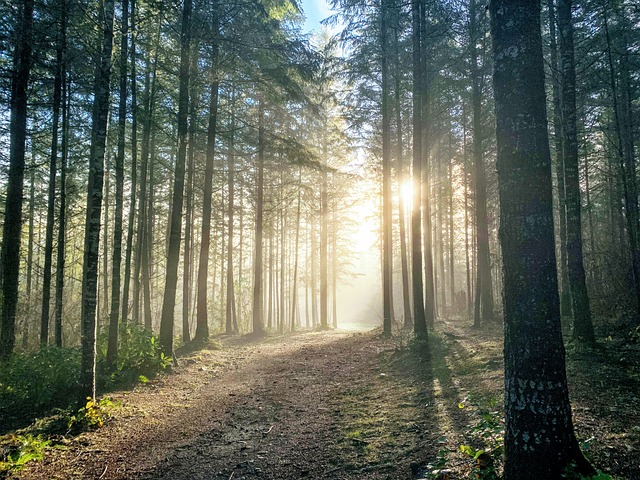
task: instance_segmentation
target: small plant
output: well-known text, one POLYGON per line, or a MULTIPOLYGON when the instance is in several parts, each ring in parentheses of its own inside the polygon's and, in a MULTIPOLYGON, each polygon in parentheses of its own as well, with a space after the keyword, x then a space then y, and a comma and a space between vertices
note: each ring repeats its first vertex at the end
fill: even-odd
POLYGON ((69 430, 83 430, 101 428, 107 420, 111 417, 114 410, 120 407, 120 402, 114 402, 110 397, 105 397, 98 401, 95 401, 88 396, 85 406, 79 409, 77 414, 69 417, 68 424, 69 430))
POLYGON ((51 447, 51 441, 40 436, 24 435, 12 435, 9 440, 2 448, 5 452, 0 460, 0 472, 13 472, 21 470, 28 462, 40 460, 43 458, 45 450, 51 447))

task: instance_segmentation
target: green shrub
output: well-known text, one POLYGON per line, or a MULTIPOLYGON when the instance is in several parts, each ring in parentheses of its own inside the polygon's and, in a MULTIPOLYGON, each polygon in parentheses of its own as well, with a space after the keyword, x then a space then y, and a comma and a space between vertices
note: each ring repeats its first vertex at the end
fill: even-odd
POLYGON ((70 400, 78 398, 81 354, 79 349, 50 347, 28 354, 15 354, 6 362, 0 363, 0 417, 4 417, 8 420, 5 425, 7 429, 12 422, 18 422, 22 419, 26 420, 42 414, 54 408, 67 408, 70 404, 70 400))
POLYGON ((106 353, 107 339, 106 335, 100 335, 98 343, 98 383, 103 391, 117 386, 134 384, 140 381, 144 383, 172 364, 172 359, 163 354, 157 337, 139 325, 128 323, 121 326, 119 334, 120 342, 115 368, 110 369, 106 362, 106 353))

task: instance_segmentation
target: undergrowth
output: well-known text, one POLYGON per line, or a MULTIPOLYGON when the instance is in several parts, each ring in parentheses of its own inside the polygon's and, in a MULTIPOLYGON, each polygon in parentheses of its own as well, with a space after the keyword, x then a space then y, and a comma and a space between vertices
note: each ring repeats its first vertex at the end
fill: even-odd
MULTIPOLYGON (((80 388, 79 381, 80 373, 81 351, 77 348, 65 348, 47 347, 35 352, 14 354, 8 361, 0 363, 0 434, 22 427, 31 423, 37 418, 57 410, 76 410, 79 406, 80 388)), ((97 384, 99 392, 104 392, 141 382, 145 382, 170 365, 172 360, 162 354, 157 338, 137 325, 128 324, 121 329, 122 342, 118 354, 118 360, 115 368, 110 370, 106 364, 106 339, 104 335, 99 336, 97 367, 97 384)))

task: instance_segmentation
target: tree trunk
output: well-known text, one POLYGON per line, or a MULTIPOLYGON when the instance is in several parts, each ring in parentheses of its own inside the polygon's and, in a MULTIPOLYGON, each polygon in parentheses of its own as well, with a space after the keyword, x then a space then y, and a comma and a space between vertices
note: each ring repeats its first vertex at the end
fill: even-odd
POLYGON ((11 86, 9 166, 1 257, 2 265, 2 316, 0 328, 0 359, 6 359, 12 354, 15 343, 15 328, 18 293, 22 220, 22 204, 25 161, 25 148, 27 113, 27 91, 31 62, 31 38, 34 4, 33 0, 22 0, 19 6, 18 21, 16 26, 17 38, 14 53, 11 86))
POLYGON ((29 209, 27 260, 26 285, 26 289, 27 315, 24 320, 22 335, 22 345, 23 349, 27 350, 29 345, 29 334, 31 318, 32 304, 33 265, 34 241, 35 193, 35 163, 32 156, 30 167, 29 209))
POLYGON ((47 218, 45 240, 45 256, 44 263, 41 320, 40 345, 45 347, 48 343, 49 329, 53 247, 56 182, 59 136, 59 123, 62 94, 63 57, 65 48, 66 32, 66 5, 63 0, 60 15, 60 32, 57 41, 52 110, 52 130, 49 169, 49 178, 47 208, 47 218))
POLYGON ((476 236, 477 268, 476 295, 476 305, 474 319, 474 326, 479 326, 483 323, 492 322, 494 318, 494 312, 490 259, 487 211, 486 175, 484 165, 484 137, 482 129, 482 99, 483 75, 479 70, 476 44, 478 40, 477 15, 477 9, 475 0, 470 0, 470 45, 472 88, 473 157, 475 180, 475 216, 477 232, 476 236))
POLYGON ((62 320, 63 308, 64 272, 65 272, 66 218, 67 214, 66 185, 66 176, 68 160, 68 153, 69 121, 68 123, 69 110, 68 99, 71 95, 67 95, 68 87, 65 56, 63 54, 62 79, 62 138, 61 147, 62 153, 60 173, 60 194, 58 236, 56 271, 55 312, 55 344, 58 348, 62 348, 63 344, 63 324, 62 320))
POLYGON ((404 150, 402 130, 402 115, 400 98, 401 90, 400 76, 401 76, 399 45, 398 34, 399 28, 399 16, 397 18, 394 30, 394 70, 395 74, 394 97, 394 104, 396 120, 396 136, 397 178, 399 197, 399 224, 400 246, 403 301, 404 327, 410 327, 413 323, 411 309, 411 305, 409 275, 406 222, 406 199, 402 188, 406 188, 407 176, 404 163, 404 150))
POLYGON ((566 208, 563 151, 562 146, 562 115, 561 110, 559 65, 557 56, 556 23, 554 8, 554 0, 548 0, 549 29, 550 45, 550 56, 553 98, 553 114, 554 144, 556 156, 555 166, 558 194, 559 223, 558 227, 560 240, 560 260, 559 264, 560 282, 560 308, 562 317, 571 317, 571 297, 569 283, 567 257, 566 208))
POLYGON ((129 297, 131 273, 131 262, 132 258, 134 229, 137 182, 137 120, 138 116, 137 93, 137 83, 135 62, 136 58, 135 39, 136 35, 135 22, 135 12, 136 0, 131 0, 131 70, 130 74, 131 82, 131 114, 132 118, 131 133, 131 190, 126 244, 124 281, 122 303, 122 320, 126 322, 129 312, 129 297))
MULTIPOLYGON (((630 248, 637 316, 640 316, 640 210, 638 204, 638 195, 632 127, 630 96, 628 92, 629 86, 629 72, 626 63, 627 49, 626 34, 621 37, 624 42, 622 50, 619 75, 621 80, 623 93, 619 96, 613 59, 611 40, 609 33, 608 11, 605 4, 603 14, 606 39, 614 115, 614 124, 618 141, 617 150, 622 176, 626 224, 630 248)), ((613 224, 613 209, 612 211, 612 226, 613 224)), ((616 237, 612 234, 612 239, 616 237)))
POLYGON ((225 332, 228 334, 238 333, 234 327, 237 323, 235 303, 234 273, 233 264, 234 217, 235 175, 235 116, 233 111, 235 102, 235 93, 232 88, 230 96, 230 127, 229 148, 227 157, 228 165, 228 225, 227 232, 228 236, 227 251, 227 286, 226 315, 225 332))
POLYGON ((100 233, 104 164, 110 91, 111 59, 113 44, 114 0, 104 0, 99 26, 102 25, 101 52, 99 63, 96 67, 94 89, 95 93, 92 120, 92 133, 89 163, 89 172, 85 229, 83 270, 81 323, 82 341, 82 355, 80 381, 82 402, 88 397, 95 399, 96 337, 96 316, 100 233))
MULTIPOLYGON (((216 40, 212 57, 212 69, 211 74, 209 116, 208 123, 207 146, 205 170, 203 206, 202 231, 198 267, 197 292, 197 310, 196 331, 193 341, 206 342, 209 338, 207 292, 209 259, 211 232, 212 192, 213 172, 215 157, 215 145, 217 129, 218 101, 218 93, 219 87, 217 58, 218 44, 216 40)), ((216 23, 214 28, 218 28, 216 23)))
POLYGON ((328 212, 328 196, 327 192, 328 186, 327 174, 328 162, 328 154, 327 121, 325 112, 322 119, 322 161, 320 203, 320 325, 322 329, 328 329, 328 249, 327 234, 328 212))
POLYGON ((255 229, 255 249, 254 280, 253 299, 252 330, 255 335, 263 335, 264 331, 263 322, 263 307, 264 303, 263 294, 263 210, 264 184, 264 152, 265 148, 264 127, 264 107, 261 99, 259 100, 258 111, 258 148, 257 163, 256 167, 257 171, 257 191, 255 229))
POLYGON ((574 46, 573 41, 573 23, 571 13, 571 0, 558 0, 558 23, 560 38, 560 48, 562 72, 562 138, 565 184, 568 271, 573 313, 573 338, 595 345, 595 338, 592 321, 583 260, 579 163, 577 129, 574 46))
POLYGON ((163 298, 159 338, 164 355, 173 355, 173 344, 174 316, 182 224, 183 197, 185 177, 186 149, 187 151, 190 67, 190 52, 192 28, 191 16, 193 4, 192 0, 184 0, 182 15, 181 46, 180 71, 179 76, 178 131, 178 152, 175 167, 175 171, 170 222, 170 230, 165 279, 166 281, 163 298))
MULTIPOLYGON (((194 241, 194 237, 192 229, 194 213, 193 211, 195 154, 196 135, 197 127, 197 113, 198 103, 196 90, 193 81, 190 86, 191 89, 189 115, 187 165, 187 178, 185 190, 186 203, 185 218, 185 237, 183 263, 182 328, 182 339, 184 344, 189 343, 191 339, 189 322, 190 314, 192 282, 192 253, 194 241)), ((190 72, 191 78, 197 78, 199 57, 198 52, 198 46, 194 45, 192 49, 190 72)))
POLYGON ((412 15, 413 29, 412 34, 413 56, 413 149, 412 164, 413 168, 412 177, 413 186, 411 220, 411 242, 413 307, 414 331, 417 336, 427 338, 427 329, 422 276, 423 272, 422 263, 421 209, 422 162, 423 158, 422 94, 423 75, 421 46, 422 42, 421 21, 422 11, 425 7, 423 0, 412 0, 412 15))
POLYGON ((116 362, 118 346, 118 333, 120 302, 120 271, 122 255, 123 207, 125 139, 127 108, 128 40, 128 0, 122 0, 122 7, 120 63, 119 107, 118 130, 118 144, 115 162, 116 189, 114 229, 113 242, 111 304, 109 322, 109 331, 106 361, 108 366, 112 368, 116 362))
POLYGON ((424 289, 425 321, 428 328, 433 328, 436 315, 436 303, 432 237, 433 235, 431 210, 430 133, 431 116, 430 111, 430 84, 427 48, 427 21, 426 17, 427 5, 426 0, 417 0, 420 4, 418 20, 418 28, 420 32, 419 53, 419 67, 422 71, 418 87, 421 91, 419 96, 421 113, 420 117, 421 155, 422 166, 421 173, 422 189, 414 189, 414 192, 421 192, 424 259, 424 274, 425 278, 424 289))
POLYGON ((590 474, 595 472, 581 454, 573 429, 565 368, 565 352, 561 332, 552 207, 551 165, 548 139, 539 4, 534 2, 513 2, 509 0, 494 0, 490 4, 494 65, 494 90, 497 119, 497 164, 501 218, 500 234, 504 279, 505 351, 505 480, 547 479, 552 480, 563 478, 566 468, 575 463, 580 473, 590 474))
POLYGON ((389 101, 389 93, 390 87, 388 61, 388 9, 387 0, 381 0, 381 25, 380 41, 381 51, 381 89, 382 141, 383 201, 383 312, 383 336, 392 336, 392 324, 393 320, 392 305, 392 291, 393 285, 392 270, 392 199, 391 176, 391 115, 389 101))

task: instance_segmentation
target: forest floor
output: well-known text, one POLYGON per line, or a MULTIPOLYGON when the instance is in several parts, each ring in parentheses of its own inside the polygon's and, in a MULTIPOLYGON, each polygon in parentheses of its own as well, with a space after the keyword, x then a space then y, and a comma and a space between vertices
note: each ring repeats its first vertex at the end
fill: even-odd
MULTIPOLYGON (((203 350, 186 355, 172 372, 131 390, 110 395, 121 404, 102 428, 61 440, 63 447, 49 450, 42 461, 30 463, 12 478, 33 479, 164 479, 181 480, 300 479, 391 479, 429 478, 426 473, 445 464, 450 471, 447 478, 466 478, 474 467, 473 458, 459 450, 460 444, 481 448, 501 427, 502 350, 500 330, 481 332, 449 321, 432 340, 433 361, 428 362, 400 334, 392 339, 380 339, 380 331, 364 332, 331 331, 268 337, 258 342, 250 337, 221 338, 222 348, 203 350)), ((568 368, 577 435, 599 469, 625 479, 640 479, 640 348, 608 337, 595 351, 569 347, 568 368)))

